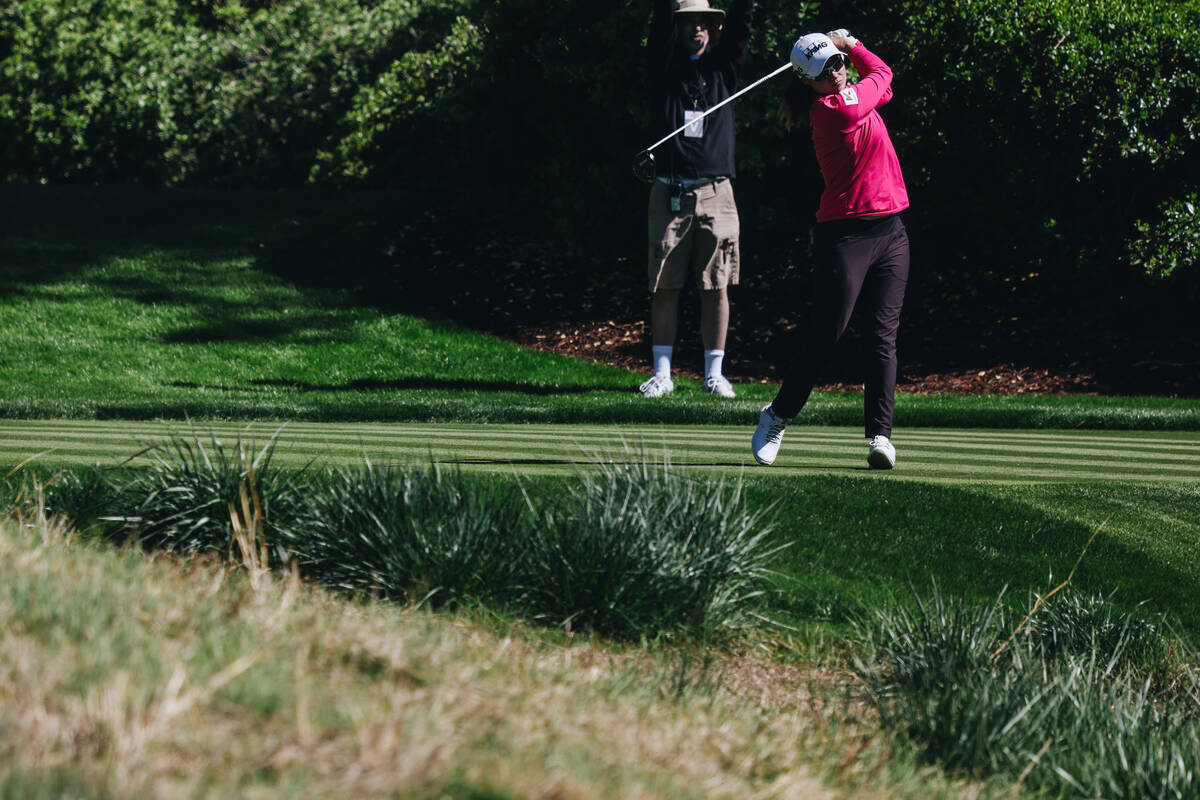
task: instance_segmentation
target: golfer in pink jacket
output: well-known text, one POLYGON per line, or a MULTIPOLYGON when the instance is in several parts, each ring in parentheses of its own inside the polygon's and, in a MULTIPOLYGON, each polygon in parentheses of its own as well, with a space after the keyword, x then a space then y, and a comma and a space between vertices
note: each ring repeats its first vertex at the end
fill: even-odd
POLYGON ((752 439, 753 456, 761 465, 775 462, 787 422, 805 406, 817 377, 845 331, 857 303, 865 301, 872 325, 865 379, 864 414, 870 468, 891 469, 897 456, 891 438, 897 368, 896 339, 909 270, 909 241, 899 213, 910 205, 898 159, 885 125, 877 110, 892 98, 892 70, 845 29, 826 34, 809 34, 796 41, 790 56, 795 75, 783 106, 789 127, 811 125, 814 150, 825 185, 816 215, 813 249, 818 291, 816 315, 773 402, 763 409, 752 439), (852 63, 861 77, 853 86, 847 82, 847 62, 852 63))

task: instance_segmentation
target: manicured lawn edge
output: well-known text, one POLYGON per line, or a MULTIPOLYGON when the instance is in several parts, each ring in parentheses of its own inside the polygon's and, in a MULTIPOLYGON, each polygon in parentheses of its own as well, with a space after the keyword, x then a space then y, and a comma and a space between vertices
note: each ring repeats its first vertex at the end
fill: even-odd
MULTIPOLYGON (((630 389, 628 393, 596 392, 554 397, 544 393, 424 392, 417 398, 410 394, 344 393, 261 398, 238 396, 236 391, 217 396, 196 395, 155 401, 90 399, 0 399, 0 419, 222 420, 273 420, 355 422, 604 423, 727 425, 754 424, 759 409, 774 396, 772 387, 751 387, 751 399, 724 401, 682 392, 664 400, 647 401, 630 389)), ((1200 430, 1200 401, 1184 398, 901 395, 897 398, 896 427, 1009 428, 1022 429, 1200 430)), ((816 393, 794 425, 859 425, 863 419, 860 394, 816 393)))

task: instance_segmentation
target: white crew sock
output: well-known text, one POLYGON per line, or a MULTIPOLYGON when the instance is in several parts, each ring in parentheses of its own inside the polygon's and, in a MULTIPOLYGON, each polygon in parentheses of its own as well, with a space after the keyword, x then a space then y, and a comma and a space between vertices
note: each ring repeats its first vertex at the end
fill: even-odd
POLYGON ((671 362, 673 350, 673 346, 652 346, 653 361, 654 373, 656 376, 669 377, 671 373, 671 362))
POLYGON ((722 375, 723 359, 725 350, 705 350, 705 374, 706 378, 720 377, 722 375))

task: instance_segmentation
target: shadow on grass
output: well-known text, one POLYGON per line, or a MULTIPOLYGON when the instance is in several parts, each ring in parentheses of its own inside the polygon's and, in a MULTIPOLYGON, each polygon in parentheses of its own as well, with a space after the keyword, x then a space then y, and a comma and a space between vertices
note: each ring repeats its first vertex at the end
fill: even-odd
POLYGON ((987 603, 1005 590, 1011 602, 1025 604, 1031 591, 1046 592, 1065 579, 1083 552, 1073 585, 1082 591, 1117 592, 1113 602, 1130 609, 1145 601, 1150 612, 1170 612, 1188 631, 1200 632, 1200 583, 1195 570, 1181 569, 1173 552, 1190 548, 1190 542, 1177 541, 1158 548, 1138 544, 1154 530, 1152 523, 1104 526, 1084 554, 1095 527, 1077 520, 1071 512, 997 494, 997 490, 979 490, 902 481, 882 481, 861 477, 800 477, 784 482, 755 478, 748 479, 749 495, 755 503, 779 503, 781 512, 775 540, 790 543, 773 566, 781 576, 778 607, 786 620, 844 623, 862 611, 887 602, 906 602, 936 581, 945 594, 987 603))
MULTIPOLYGON (((292 389, 302 392, 323 393, 431 390, 523 394, 533 396, 549 396, 586 393, 596 391, 595 387, 575 385, 557 386, 539 386, 510 381, 479 381, 420 377, 387 380, 373 379, 360 379, 337 384, 318 384, 286 379, 256 379, 249 382, 250 387, 292 389)), ((248 387, 205 385, 184 381, 177 381, 166 384, 174 388, 203 389, 225 391, 253 391, 248 387)))
POLYGON ((0 212, 8 224, 0 236, 0 295, 76 301, 87 299, 75 292, 57 299, 52 285, 85 276, 95 297, 117 297, 145 305, 169 304, 193 310, 207 323, 166 334, 167 344, 292 339, 320 334, 324 339, 354 325, 354 319, 337 312, 367 307, 424 318, 452 328, 460 327, 397 286, 395 276, 381 269, 385 232, 400 210, 420 203, 401 192, 335 192, 316 190, 188 190, 111 187, 0 185, 0 212), (253 273, 265 273, 305 296, 302 303, 321 310, 284 321, 262 321, 264 309, 258 297, 244 303, 236 299, 241 283, 254 290, 262 280, 253 273), (131 274, 124 261, 153 265, 131 274))

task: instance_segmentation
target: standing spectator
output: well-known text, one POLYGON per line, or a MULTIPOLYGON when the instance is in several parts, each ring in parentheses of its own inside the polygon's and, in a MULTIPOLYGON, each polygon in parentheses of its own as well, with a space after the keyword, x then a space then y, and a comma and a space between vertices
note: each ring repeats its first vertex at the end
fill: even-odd
MULTIPOLYGON (((739 282, 739 220, 730 179, 735 177, 734 150, 735 129, 733 103, 692 124, 665 144, 659 172, 650 194, 648 217, 649 254, 648 259, 649 287, 652 294, 652 335, 653 375, 639 387, 645 397, 659 397, 672 392, 671 359, 677 335, 680 293, 689 277, 698 281, 700 292, 700 333, 705 352, 705 386, 712 394, 731 399, 736 393, 722 372, 729 318, 728 287, 739 282)), ((647 47, 655 126, 665 134, 696 118, 734 93, 748 51, 753 0, 735 0, 729 14, 709 6, 708 0, 656 0, 647 47)))
POLYGON ((805 406, 819 373, 842 336, 860 298, 867 303, 872 323, 864 393, 865 434, 869 441, 867 458, 870 468, 891 469, 897 456, 891 438, 897 368, 896 339, 909 270, 909 241, 899 213, 909 206, 905 184, 891 139, 877 109, 892 99, 892 70, 844 29, 828 34, 809 34, 798 39, 790 55, 795 73, 782 107, 790 128, 808 123, 824 184, 813 234, 813 253, 818 285, 815 314, 807 337, 786 374, 774 401, 763 409, 752 439, 752 454, 761 465, 774 463, 787 422, 805 406), (856 85, 847 84, 847 59, 862 76, 856 85))

